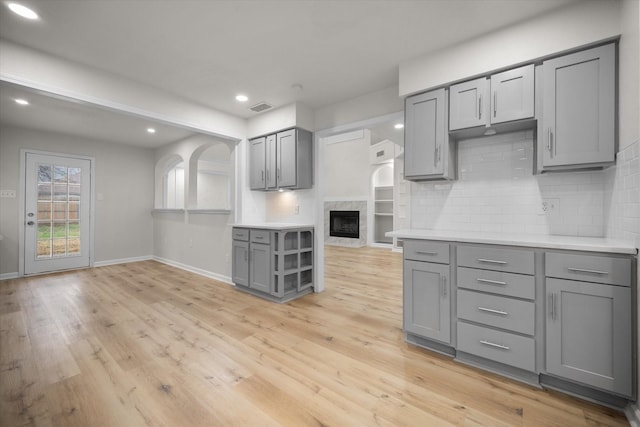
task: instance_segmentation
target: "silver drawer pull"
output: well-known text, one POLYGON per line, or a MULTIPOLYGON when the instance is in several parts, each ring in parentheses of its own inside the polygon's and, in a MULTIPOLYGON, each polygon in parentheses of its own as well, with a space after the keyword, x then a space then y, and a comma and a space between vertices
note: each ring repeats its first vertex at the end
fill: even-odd
POLYGON ((436 256, 438 254, 437 252, 421 251, 416 251, 417 254, 425 255, 436 256))
POLYGON ((508 263, 506 261, 502 261, 487 259, 477 259, 478 262, 488 263, 499 264, 503 265, 508 263))
POLYGON ((591 270, 587 269, 575 268, 568 267, 568 270, 574 272, 590 273, 594 274, 607 275, 609 274, 609 272, 603 271, 591 270))
POLYGON ((507 285, 507 283, 502 281, 498 281, 486 279, 478 278, 475 280, 479 281, 477 282, 486 283, 498 285, 507 285))
POLYGON ((498 344, 483 340, 480 340, 479 342, 484 345, 485 345, 497 348, 504 350, 510 350, 510 347, 498 344))
POLYGON ((264 239, 264 237, 262 236, 255 236, 255 239, 260 240, 264 239))
POLYGON ((491 313, 494 314, 502 315, 503 316, 507 316, 508 314, 508 312, 492 309, 487 308, 483 307, 478 307, 478 310, 491 313))

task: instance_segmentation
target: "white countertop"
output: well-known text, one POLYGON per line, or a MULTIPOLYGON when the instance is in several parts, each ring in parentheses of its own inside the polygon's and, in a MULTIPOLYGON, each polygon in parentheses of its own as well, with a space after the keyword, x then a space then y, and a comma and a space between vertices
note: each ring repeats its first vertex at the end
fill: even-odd
POLYGON ((232 225, 233 227, 252 228, 256 228, 274 230, 292 229, 305 228, 314 228, 314 225, 310 224, 281 223, 271 222, 265 223, 237 223, 232 225))
POLYGON ((550 249, 558 249, 627 254, 637 254, 638 250, 632 241, 616 240, 606 238, 561 236, 555 235, 540 235, 501 233, 444 231, 425 229, 403 229, 385 233, 389 237, 396 237, 402 239, 420 239, 467 243, 495 244, 512 246, 535 247, 550 249))

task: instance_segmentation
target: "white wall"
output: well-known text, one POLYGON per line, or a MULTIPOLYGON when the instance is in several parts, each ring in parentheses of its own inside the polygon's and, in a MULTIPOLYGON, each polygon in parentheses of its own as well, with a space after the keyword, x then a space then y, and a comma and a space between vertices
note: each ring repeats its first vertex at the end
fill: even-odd
MULTIPOLYGON (((95 158, 95 192, 103 197, 96 201, 95 224, 95 261, 99 262, 136 257, 147 257, 153 255, 153 226, 151 212, 153 205, 153 177, 154 163, 152 150, 98 141, 87 140, 67 135, 42 132, 11 127, 3 125, 0 135, 0 188, 19 191, 19 169, 21 148, 86 156, 95 158)), ((0 233, 5 237, 0 242, 0 274, 18 273, 18 231, 19 213, 18 198, 12 199, 2 198, 0 202, 0 233)))
POLYGON ((585 0, 573 4, 565 8, 488 34, 460 44, 446 48, 400 64, 399 69, 399 95, 404 96, 456 81, 465 80, 471 77, 536 59, 541 57, 603 40, 620 34, 620 1, 600 0, 585 0))
MULTIPOLYGON (((369 153, 371 137, 370 130, 364 129, 362 138, 324 145, 324 162, 321 166, 325 177, 325 200, 346 200, 350 198, 354 200, 369 200, 371 190, 369 153)), ((319 141, 324 144, 324 139, 319 141)))
POLYGON ((395 113, 404 109, 403 99, 398 96, 398 87, 396 85, 355 98, 315 110, 315 116, 314 121, 316 130, 322 130, 334 128, 339 126, 346 125, 356 122, 395 113))

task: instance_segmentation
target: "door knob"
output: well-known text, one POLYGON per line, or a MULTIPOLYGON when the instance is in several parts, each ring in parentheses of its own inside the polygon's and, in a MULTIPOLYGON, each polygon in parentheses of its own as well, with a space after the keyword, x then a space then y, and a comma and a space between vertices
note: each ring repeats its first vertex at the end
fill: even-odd
POLYGON ((28 220, 27 225, 32 226, 36 223, 33 221, 29 221, 28 220))
POLYGON ((28 217, 32 217, 35 215, 33 214, 35 213, 31 212, 27 214, 28 217))

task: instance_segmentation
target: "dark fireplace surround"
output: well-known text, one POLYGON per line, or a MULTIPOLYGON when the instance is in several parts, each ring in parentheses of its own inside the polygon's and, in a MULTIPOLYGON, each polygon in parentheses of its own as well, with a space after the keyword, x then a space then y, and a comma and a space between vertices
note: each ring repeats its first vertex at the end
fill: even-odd
POLYGON ((330 226, 329 235, 335 237, 341 237, 359 239, 360 237, 360 211, 338 211, 330 210, 330 226))

